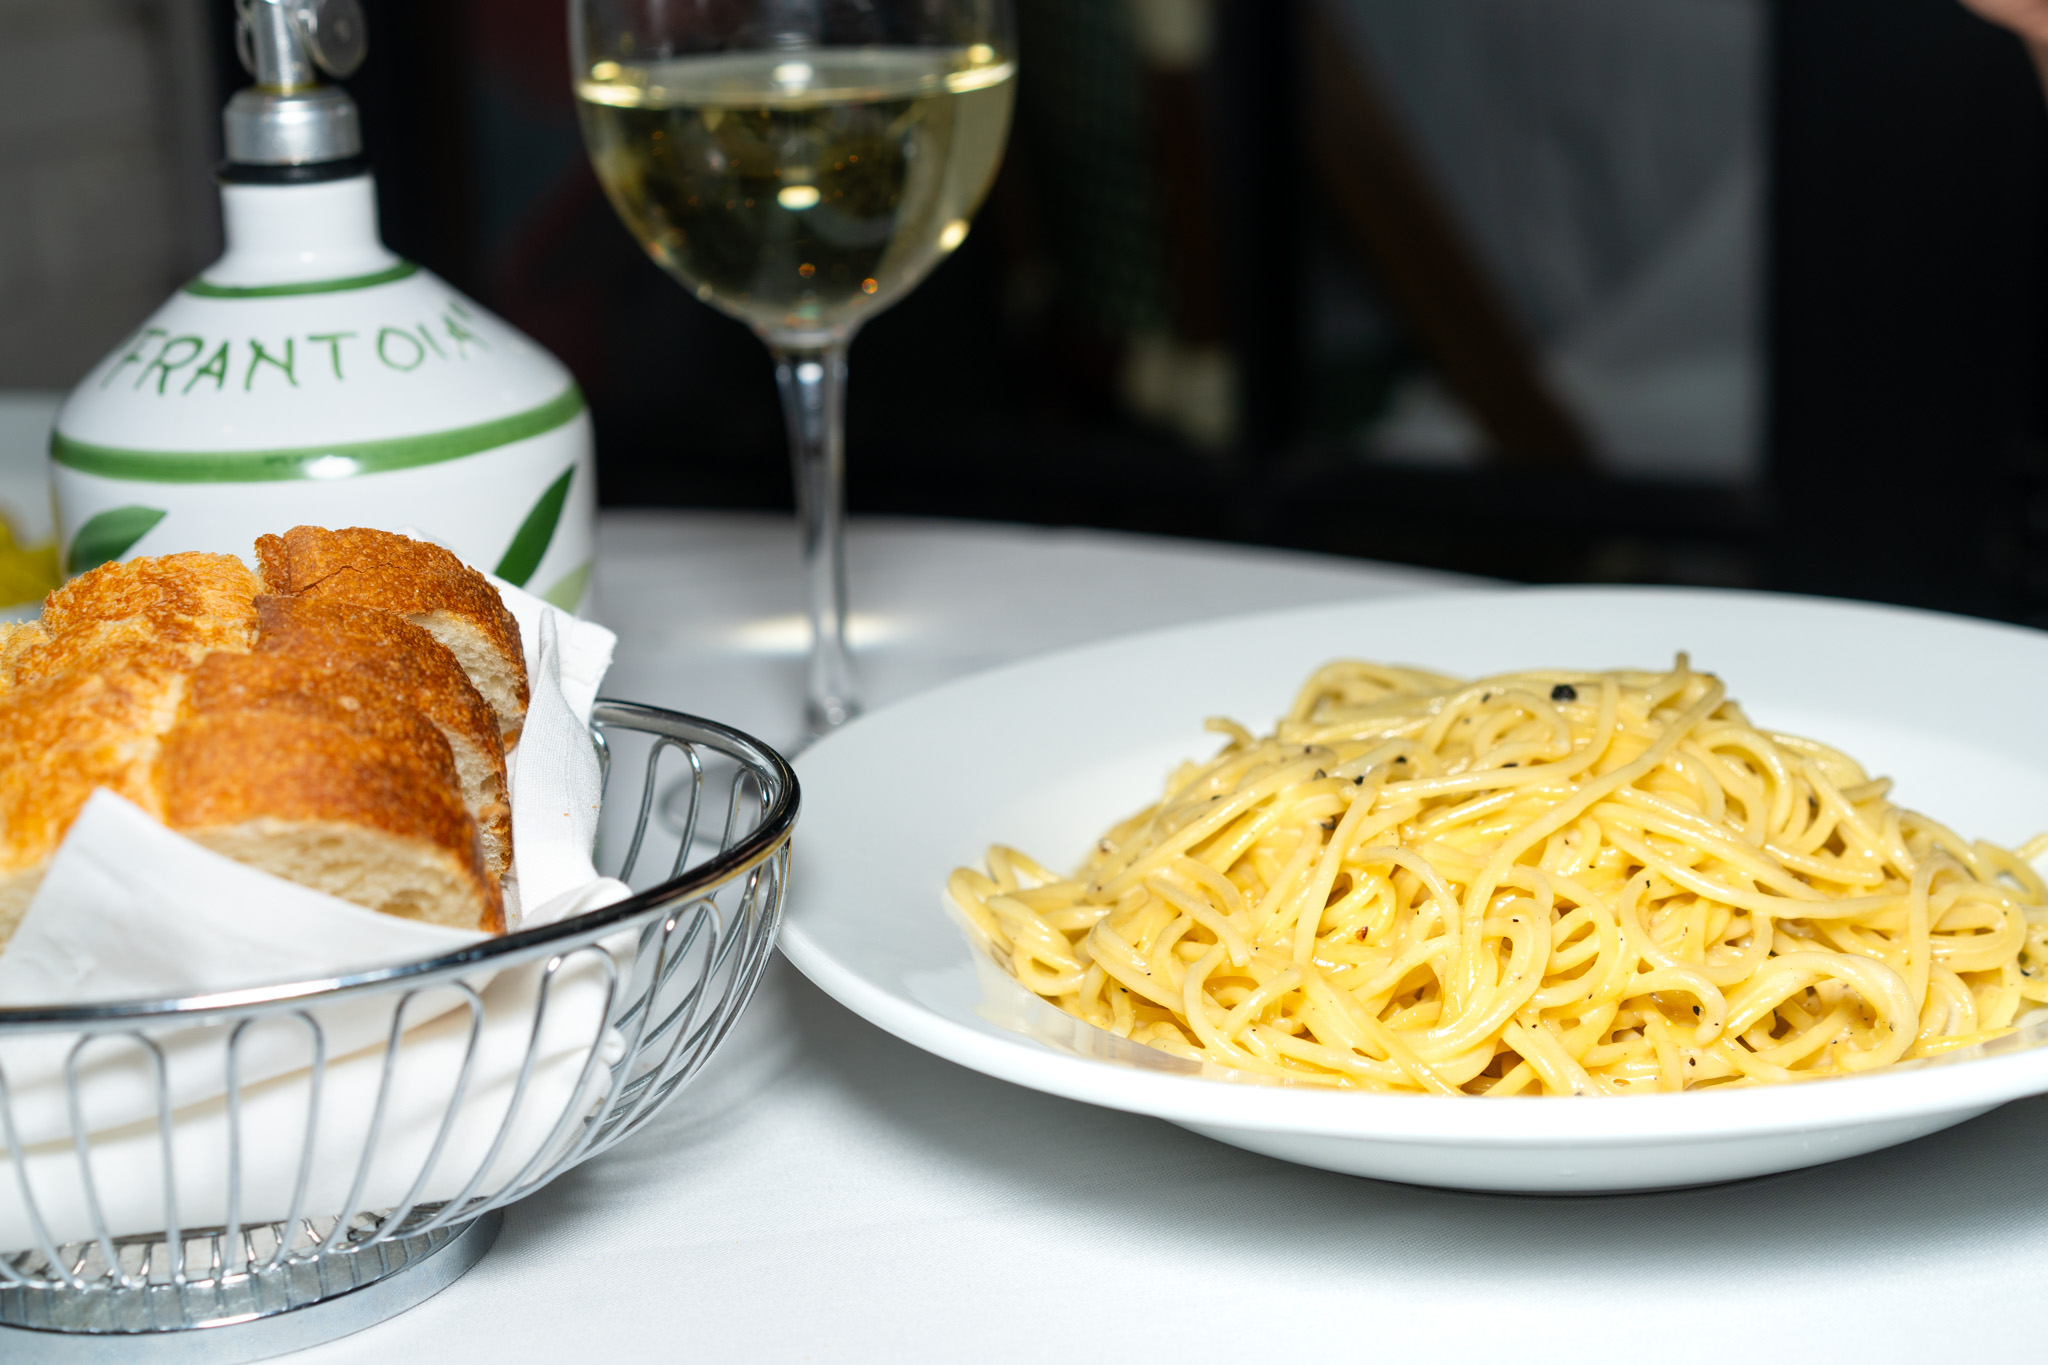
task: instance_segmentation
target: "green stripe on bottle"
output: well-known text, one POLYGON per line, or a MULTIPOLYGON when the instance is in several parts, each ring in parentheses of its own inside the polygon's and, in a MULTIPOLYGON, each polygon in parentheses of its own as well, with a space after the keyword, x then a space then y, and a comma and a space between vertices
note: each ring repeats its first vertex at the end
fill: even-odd
POLYGON ((401 260, 395 264, 379 271, 355 276, 323 280, 256 286, 216 285, 198 277, 185 284, 183 292, 200 297, 227 299, 264 298, 352 291, 402 280, 416 274, 419 268, 414 262, 401 260))
POLYGON ((233 483, 342 478, 412 468, 464 457, 548 432, 571 422, 586 406, 581 392, 573 383, 557 397, 531 410, 469 426, 407 437, 272 450, 203 452, 145 450, 97 445, 53 433, 50 448, 51 461, 63 467, 106 478, 151 483, 233 483))

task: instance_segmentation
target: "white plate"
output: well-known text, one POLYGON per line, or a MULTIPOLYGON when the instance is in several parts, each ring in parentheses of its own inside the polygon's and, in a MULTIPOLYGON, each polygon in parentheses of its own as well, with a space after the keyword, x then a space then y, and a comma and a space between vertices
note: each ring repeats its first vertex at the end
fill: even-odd
POLYGON ((1912 1139, 2048 1088, 2048 1049, 2015 1035, 1963 1056, 1853 1078, 1747 1090, 1604 1098, 1480 1100, 1243 1084, 1200 1077, 1190 1064, 1082 1024, 1026 992, 967 939, 944 899, 946 875, 1000 840, 1058 867, 1078 864, 1089 842, 1114 820, 1153 800, 1170 765, 1219 744, 1200 724, 1215 713, 1268 729, 1312 667, 1339 655, 1412 663, 1466 675, 1528 667, 1659 667, 1681 649, 1724 679, 1755 722, 1829 741, 1898 781, 1894 796, 1971 836, 2016 844, 2048 824, 2048 634, 1912 611, 1771 595, 1646 589, 1533 589, 1429 596, 1268 614, 1182 628, 1049 656, 957 682, 864 717, 810 749, 799 762, 804 808, 782 947, 796 965, 836 1000, 887 1031, 960 1065, 1053 1094, 1158 1117, 1254 1151, 1327 1169, 1419 1184, 1532 1192, 1610 1192, 1709 1183, 1818 1164, 1912 1139))

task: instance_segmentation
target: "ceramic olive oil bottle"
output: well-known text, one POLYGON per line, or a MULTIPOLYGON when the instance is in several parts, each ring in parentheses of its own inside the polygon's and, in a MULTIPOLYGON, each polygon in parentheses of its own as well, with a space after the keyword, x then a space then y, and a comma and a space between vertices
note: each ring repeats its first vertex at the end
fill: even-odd
POLYGON ((572 610, 585 603, 591 574, 595 485, 590 423, 582 396, 566 369, 543 349, 429 272, 387 250, 377 235, 375 193, 352 100, 318 75, 348 76, 363 58, 363 28, 356 0, 238 0, 242 57, 258 83, 233 97, 224 112, 226 160, 219 173, 227 250, 92 370, 61 407, 50 446, 62 568, 74 574, 116 557, 200 549, 249 555, 254 537, 304 523, 418 530, 472 562, 572 610))

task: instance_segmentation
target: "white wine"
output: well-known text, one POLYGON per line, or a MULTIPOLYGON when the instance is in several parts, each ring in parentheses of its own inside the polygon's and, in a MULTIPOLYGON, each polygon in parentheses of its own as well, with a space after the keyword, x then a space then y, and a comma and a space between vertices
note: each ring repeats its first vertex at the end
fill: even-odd
POLYGON ((655 260, 697 294, 783 344, 817 344, 846 335, 860 320, 913 288, 936 261, 959 245, 999 163, 1012 110, 1014 63, 985 44, 966 48, 835 48, 717 54, 641 63, 597 62, 577 85, 580 117, 596 173, 618 212, 655 260))

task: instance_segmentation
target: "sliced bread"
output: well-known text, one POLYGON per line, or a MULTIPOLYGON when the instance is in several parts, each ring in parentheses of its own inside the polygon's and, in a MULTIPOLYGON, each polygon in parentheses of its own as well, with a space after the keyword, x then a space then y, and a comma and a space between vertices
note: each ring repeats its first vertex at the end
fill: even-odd
POLYGON ((506 748, 516 743, 530 695, 518 625, 487 580, 440 546, 368 527, 333 530, 301 525, 283 534, 260 537, 255 547, 265 585, 271 594, 351 603, 393 613, 426 630, 451 651, 478 691, 494 710, 506 748))
POLYGON ((501 932, 505 920, 496 881, 484 867, 476 826, 460 796, 450 747, 437 728, 366 673, 329 669, 285 656, 215 654, 195 670, 180 718, 163 739, 157 774, 164 823, 227 856, 378 911, 444 925, 501 932))
POLYGON ((177 718, 190 669, 214 650, 247 650, 254 626, 255 580, 239 559, 229 555, 184 554, 101 565, 50 594, 40 623, 16 626, 0 638, 0 943, 11 933, 40 882, 44 865, 93 790, 105 787, 161 815, 155 772, 161 737, 177 718))
POLYGON ((449 746, 465 801, 479 829, 487 869, 497 878, 509 872, 511 851, 510 808, 503 746, 495 714, 468 679, 451 651, 421 628, 387 612, 340 601, 265 595, 257 597, 257 653, 303 660, 323 668, 364 674, 386 692, 407 702, 438 729, 449 746))

